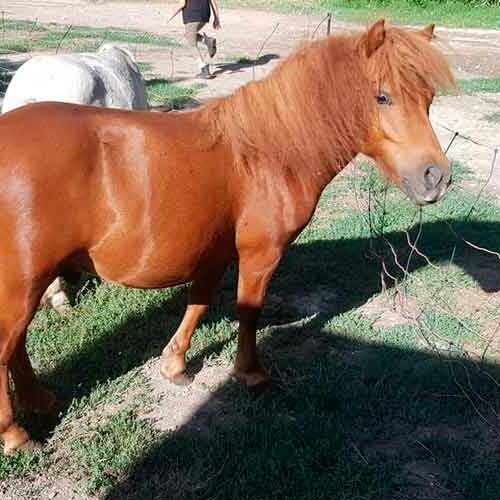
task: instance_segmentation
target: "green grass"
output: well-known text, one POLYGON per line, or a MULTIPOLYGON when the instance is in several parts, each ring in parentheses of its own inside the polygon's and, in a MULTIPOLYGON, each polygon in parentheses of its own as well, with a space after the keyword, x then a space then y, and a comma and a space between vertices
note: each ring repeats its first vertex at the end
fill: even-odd
POLYGON ((224 0, 222 5, 237 7, 275 9, 286 12, 309 13, 321 13, 332 12, 336 19, 351 21, 366 21, 373 20, 381 16, 388 17, 392 22, 415 24, 423 24, 433 22, 446 26, 467 27, 479 27, 496 29, 500 28, 500 7, 492 2, 488 5, 484 2, 469 2, 462 0, 349 0, 224 0))
POLYGON ((461 93, 466 95, 470 95, 482 92, 485 93, 500 93, 500 76, 490 78, 479 78, 463 80, 458 80, 458 86, 461 93))
POLYGON ((493 112, 484 116, 484 119, 487 121, 494 123, 500 123, 500 112, 493 112))
POLYGON ((98 490, 102 493, 106 491, 129 471, 138 459, 144 454, 154 441, 154 433, 146 423, 138 420, 131 413, 120 412, 109 417, 107 421, 96 428, 87 431, 87 436, 77 438, 71 442, 71 447, 75 453, 81 471, 88 475, 88 488, 93 494, 98 490))
POLYGON ((142 74, 146 73, 150 73, 152 70, 152 64, 148 62, 137 62, 137 65, 139 69, 142 74))
POLYGON ((234 59, 234 62, 237 64, 250 64, 254 62, 254 61, 251 57, 247 56, 239 56, 234 59))
POLYGON ((168 106, 174 109, 180 109, 196 103, 195 98, 196 95, 199 90, 205 86, 202 84, 195 84, 191 86, 183 86, 172 83, 162 78, 155 78, 146 81, 147 94, 149 102, 154 105, 164 106, 168 106))
POLYGON ((6 29, 0 41, 0 53, 23 52, 39 49, 55 49, 60 48, 77 52, 94 51, 103 43, 108 42, 149 45, 157 47, 175 47, 180 45, 170 37, 134 30, 128 30, 117 28, 96 28, 84 26, 66 26, 55 24, 35 24, 28 21, 18 20, 10 20, 6 25, 6 29))
MULTIPOLYGON (((455 165, 454 183, 442 201, 422 211, 422 227, 418 223, 420 212, 398 189, 391 187, 368 165, 333 182, 322 196, 315 218, 287 253, 271 284, 259 334, 259 347, 276 385, 257 398, 232 380, 216 389, 184 426, 160 435, 149 422, 136 416, 148 405, 169 405, 169 399, 189 394, 181 389, 176 397, 166 385, 164 401, 149 400, 152 391, 140 371, 144 363, 159 354, 181 319, 186 299, 185 288, 143 291, 92 281, 86 283, 69 314, 61 317, 50 311, 39 311, 29 330, 28 349, 44 383, 70 403, 59 423, 32 416, 22 421, 41 440, 53 434, 51 447, 34 456, 0 457, 0 478, 27 477, 34 472, 52 477, 62 474, 105 499, 305 499, 384 500, 392 498, 422 499, 432 491, 438 499, 444 490, 458 498, 495 500, 500 487, 498 472, 500 464, 495 413, 500 407, 498 354, 491 351, 482 364, 470 359, 468 348, 484 346, 480 337, 486 319, 500 319, 493 295, 489 308, 469 309, 457 303, 464 292, 500 282, 497 257, 472 250, 454 237, 452 229, 471 242, 496 250, 500 248, 500 209, 486 193, 480 199, 462 187, 473 179, 465 165, 455 165), (406 293, 412 313, 420 312, 419 321, 377 322, 361 308, 370 298, 400 298, 406 293), (405 281, 384 239, 376 236, 382 231, 406 267, 410 252, 405 229, 414 240, 420 232, 418 246, 437 267, 428 266, 423 258, 413 254, 405 281), (381 295, 379 256, 384 257, 388 271, 400 281, 381 295), (300 320, 315 312, 319 314, 299 327, 274 331, 268 326, 300 320), (366 219, 367 211, 357 207, 354 190, 361 205, 372 199, 372 232, 366 219), (410 470, 416 464, 429 472, 417 483, 410 470)), ((188 363, 230 366, 236 349, 236 333, 233 318, 235 282, 234 268, 227 273, 221 291, 193 339, 188 363)), ((386 315, 389 305, 378 312, 386 315)))
POLYGON ((1 41, 0 39, 0 54, 24 53, 29 51, 30 47, 28 43, 24 41, 20 40, 9 40, 1 41))
POLYGON ((46 27, 37 22, 25 20, 7 19, 3 19, 4 22, 0 21, 0 29, 2 33, 12 31, 35 32, 42 32, 47 30, 46 27))
POLYGON ((133 44, 144 44, 162 47, 173 47, 179 45, 168 37, 139 31, 114 28, 97 28, 81 26, 75 26, 70 29, 69 28, 63 29, 59 27, 45 33, 42 37, 37 40, 37 43, 44 44, 49 47, 57 46, 64 35, 64 43, 73 40, 91 39, 99 43, 108 42, 119 42, 133 44))
POLYGON ((27 476, 42 470, 47 464, 46 455, 41 450, 33 452, 20 452, 11 457, 0 459, 0 481, 5 481, 11 479, 27 476))

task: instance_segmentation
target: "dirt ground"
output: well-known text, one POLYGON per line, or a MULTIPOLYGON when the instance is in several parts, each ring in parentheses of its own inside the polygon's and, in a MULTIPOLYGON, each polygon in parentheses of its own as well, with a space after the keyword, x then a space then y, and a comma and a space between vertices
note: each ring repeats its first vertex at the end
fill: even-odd
MULTIPOLYGON (((262 78, 300 42, 310 37, 323 16, 304 16, 236 9, 222 11, 223 30, 218 34, 219 51, 213 64, 217 79, 209 81, 199 96, 200 100, 229 93, 254 78, 262 78), (256 64, 234 62, 239 58, 258 58, 256 64)), ((37 20, 44 23, 50 22, 101 27, 109 26, 136 29, 169 35, 182 42, 183 28, 179 18, 167 26, 166 20, 173 6, 159 3, 89 1, 79 0, 0 0, 0 10, 4 10, 7 18, 37 20)), ((500 94, 486 94, 473 96, 439 97, 432 109, 431 118, 441 142, 446 146, 456 130, 480 144, 457 138, 450 151, 450 156, 467 164, 477 175, 476 185, 470 188, 479 190, 489 176, 494 147, 500 147, 500 123, 486 120, 485 115, 500 111, 500 94)), ((442 29, 437 27, 445 51, 452 61, 457 77, 466 78, 500 75, 500 32, 487 30, 442 29)), ((157 363, 153 362, 144 369, 160 399, 167 399, 178 404, 161 405, 170 412, 151 415, 160 431, 170 430, 187 423, 191 413, 212 395, 214 386, 225 381, 230 374, 214 368, 203 372, 188 389, 167 388, 158 377, 157 363)), ((187 85, 197 82, 191 77, 195 69, 189 50, 184 46, 172 50, 146 49, 136 54, 138 61, 150 62, 153 66, 153 72, 187 85)), ((89 497, 74 489, 68 480, 34 478, 32 483, 24 481, 14 482, 0 489, 0 498, 50 498, 81 499, 89 497)), ((500 157, 494 174, 487 185, 490 192, 500 195, 500 157)), ((349 29, 355 27, 333 20, 333 30, 349 29)), ((23 60, 27 55, 17 55, 12 59, 23 60)), ((324 34, 324 25, 318 29, 317 35, 324 34)))

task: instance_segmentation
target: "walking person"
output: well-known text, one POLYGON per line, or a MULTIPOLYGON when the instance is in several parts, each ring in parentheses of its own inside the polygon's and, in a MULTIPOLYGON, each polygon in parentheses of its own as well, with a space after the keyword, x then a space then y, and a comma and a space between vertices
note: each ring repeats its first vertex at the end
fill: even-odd
POLYGON ((215 54, 217 49, 216 44, 216 38, 207 36, 205 33, 199 33, 202 28, 210 21, 211 13, 213 13, 213 27, 216 31, 221 28, 217 0, 180 0, 177 8, 169 20, 169 22, 174 18, 182 11, 182 16, 185 27, 185 37, 197 60, 198 64, 199 73, 196 77, 204 79, 210 79, 215 77, 210 71, 210 67, 204 54, 197 43, 202 42, 207 48, 209 57, 212 58, 215 54))

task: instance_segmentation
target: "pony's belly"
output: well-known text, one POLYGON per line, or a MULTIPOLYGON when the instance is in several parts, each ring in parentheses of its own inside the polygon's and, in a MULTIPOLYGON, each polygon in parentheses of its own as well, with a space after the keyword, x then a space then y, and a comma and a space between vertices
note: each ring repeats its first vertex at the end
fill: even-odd
POLYGON ((107 252, 89 253, 96 272, 101 278, 127 286, 139 288, 162 288, 190 282, 199 264, 195 255, 180 254, 176 252, 155 252, 151 254, 146 247, 142 254, 136 258, 132 257, 134 252, 129 252, 125 247, 118 251, 113 251, 111 259, 107 252))
POLYGON ((194 272, 192 273, 180 274, 166 273, 165 274, 159 273, 151 274, 145 273, 139 274, 116 280, 107 278, 101 275, 106 280, 115 282, 128 287, 147 289, 160 288, 165 288, 183 284, 190 282, 192 279, 194 272))

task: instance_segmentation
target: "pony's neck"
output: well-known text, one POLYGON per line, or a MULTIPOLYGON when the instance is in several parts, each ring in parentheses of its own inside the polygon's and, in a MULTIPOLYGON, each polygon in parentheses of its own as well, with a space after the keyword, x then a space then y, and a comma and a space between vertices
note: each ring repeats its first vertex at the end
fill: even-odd
POLYGON ((251 169, 254 163, 260 168, 281 168, 292 171, 296 176, 313 176, 318 178, 318 182, 326 184, 355 156, 366 133, 370 104, 367 100, 370 95, 368 82, 363 69, 356 36, 337 36, 313 43, 297 50, 282 63, 264 80, 250 83, 236 91, 232 96, 217 100, 207 106, 204 111, 214 133, 214 138, 225 143, 232 152, 237 164, 251 169), (269 160, 253 162, 255 158, 269 160))

